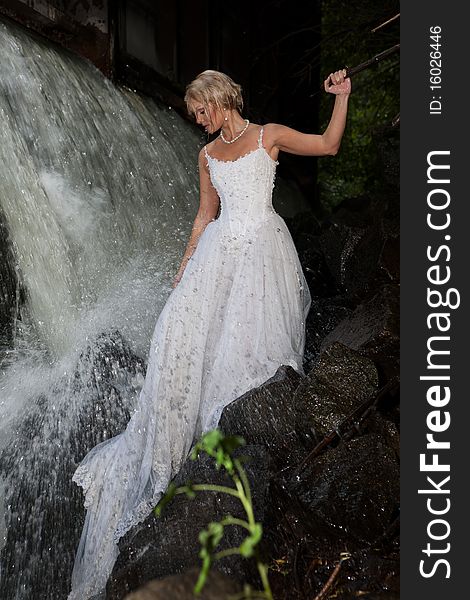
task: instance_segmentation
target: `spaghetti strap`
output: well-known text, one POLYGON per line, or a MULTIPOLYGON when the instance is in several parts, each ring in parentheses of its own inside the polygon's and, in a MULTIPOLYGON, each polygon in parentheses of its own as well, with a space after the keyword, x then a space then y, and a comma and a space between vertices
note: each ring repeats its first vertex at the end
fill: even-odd
POLYGON ((259 148, 263 147, 262 143, 262 139, 263 135, 264 126, 261 126, 260 132, 258 140, 258 146, 259 148))
POLYGON ((204 151, 206 159, 206 167, 209 167, 209 159, 210 157, 207 151, 207 148, 205 144, 204 149, 204 151))

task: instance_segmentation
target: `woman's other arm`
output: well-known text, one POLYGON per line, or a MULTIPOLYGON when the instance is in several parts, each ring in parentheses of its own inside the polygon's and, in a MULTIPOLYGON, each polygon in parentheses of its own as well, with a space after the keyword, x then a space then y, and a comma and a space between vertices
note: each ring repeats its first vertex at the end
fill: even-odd
POLYGON ((215 219, 218 212, 220 201, 217 193, 211 182, 205 156, 204 147, 199 153, 198 161, 200 193, 200 202, 198 211, 195 218, 189 240, 178 271, 173 281, 172 288, 176 287, 182 276, 187 263, 195 250, 200 237, 208 223, 215 219))

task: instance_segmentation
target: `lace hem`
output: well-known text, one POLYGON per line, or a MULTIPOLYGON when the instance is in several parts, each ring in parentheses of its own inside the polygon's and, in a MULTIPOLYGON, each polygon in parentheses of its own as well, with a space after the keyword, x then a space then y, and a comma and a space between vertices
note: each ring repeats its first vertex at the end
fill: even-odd
MULTIPOLYGON (((164 469, 160 474, 160 484, 156 490, 154 490, 150 499, 141 500, 137 507, 127 512, 126 516, 119 520, 113 533, 113 540, 115 544, 133 527, 144 521, 150 514, 167 488, 167 485, 170 479, 164 469), (162 487, 162 480, 166 481, 165 488, 162 487)), ((93 484, 94 480, 93 476, 86 465, 80 465, 76 470, 71 480, 84 489, 85 497, 84 502, 84 506, 87 510, 93 504, 95 497, 93 484)))
POLYGON ((75 472, 72 477, 72 481, 81 487, 82 487, 85 495, 84 506, 85 508, 89 508, 93 502, 94 496, 92 492, 93 477, 86 466, 82 465, 78 466, 75 472))
POLYGON ((136 509, 131 511, 119 522, 113 535, 113 541, 117 544, 120 538, 121 538, 132 528, 144 521, 151 513, 154 508, 157 504, 165 490, 160 489, 154 493, 150 500, 144 500, 140 502, 136 509))

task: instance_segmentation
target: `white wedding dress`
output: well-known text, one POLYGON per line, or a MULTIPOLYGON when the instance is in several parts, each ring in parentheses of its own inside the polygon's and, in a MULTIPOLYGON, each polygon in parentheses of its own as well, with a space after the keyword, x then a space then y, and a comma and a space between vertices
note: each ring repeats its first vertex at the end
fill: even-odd
POLYGON ((67 600, 87 600, 103 593, 119 552, 117 542, 126 532, 149 515, 201 434, 217 426, 224 407, 244 393, 270 379, 281 365, 289 365, 304 376, 302 363, 305 343, 305 322, 311 303, 311 295, 291 236, 285 222, 272 206, 272 192, 278 161, 274 161, 263 146, 261 126, 257 148, 233 161, 223 161, 210 156, 205 149, 212 183, 220 196, 221 210, 219 218, 208 223, 178 285, 172 291, 156 323, 148 357, 147 373, 137 406, 124 432, 95 446, 84 458, 73 475, 73 481, 83 487, 87 512, 72 575, 72 587, 67 600))

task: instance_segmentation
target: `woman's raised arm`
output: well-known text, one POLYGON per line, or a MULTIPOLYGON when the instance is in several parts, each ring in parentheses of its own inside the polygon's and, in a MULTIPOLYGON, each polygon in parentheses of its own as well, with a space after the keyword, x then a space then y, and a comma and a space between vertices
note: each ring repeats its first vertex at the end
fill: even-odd
POLYGON ((271 123, 264 127, 270 132, 268 134, 273 146, 277 146, 279 150, 294 154, 310 156, 324 156, 337 154, 345 128, 349 95, 351 91, 351 85, 350 78, 345 78, 346 71, 344 69, 330 74, 324 82, 324 90, 335 95, 335 102, 331 118, 327 127, 323 134, 306 134, 281 124, 271 123))

